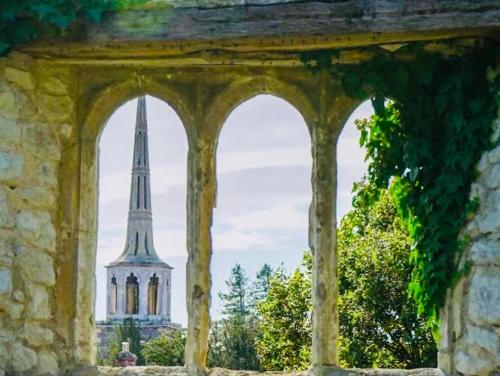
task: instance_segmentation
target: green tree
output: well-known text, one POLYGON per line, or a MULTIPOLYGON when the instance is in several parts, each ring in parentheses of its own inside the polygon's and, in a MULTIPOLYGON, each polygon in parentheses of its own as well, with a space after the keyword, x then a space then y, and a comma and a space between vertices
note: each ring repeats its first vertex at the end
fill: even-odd
POLYGON ((184 366, 184 356, 186 340, 185 333, 181 330, 177 330, 170 334, 163 334, 146 342, 143 349, 142 353, 147 364, 150 365, 173 366, 184 366))
POLYGON ((228 280, 225 282, 228 290, 227 293, 219 292, 219 296, 222 301, 223 307, 223 313, 230 316, 240 315, 243 316, 247 315, 249 312, 248 296, 247 295, 249 281, 245 271, 238 262, 231 270, 231 274, 228 280))
POLYGON ((250 299, 248 295, 249 280, 240 264, 236 264, 232 269, 229 279, 226 282, 227 292, 218 292, 223 304, 223 312, 226 317, 212 324, 209 340, 208 365, 211 367, 221 367, 231 369, 259 370, 260 368, 255 349, 255 342, 257 334, 257 327, 255 317, 250 314, 250 299))
POLYGON ((228 318, 217 321, 212 324, 209 339, 209 347, 207 363, 209 367, 219 367, 238 370, 260 370, 260 365, 257 356, 255 343, 257 338, 258 328, 255 317, 251 316, 234 315, 228 318))
POLYGON ((130 352, 134 354, 138 357, 137 365, 144 365, 144 359, 142 351, 143 347, 141 343, 141 336, 140 329, 135 320, 128 318, 121 323, 115 326, 110 336, 107 348, 107 357, 103 362, 107 365, 114 365, 116 358, 122 347, 121 342, 130 342, 130 352))
POLYGON ((270 281, 273 274, 273 270, 270 265, 264 264, 261 269, 257 272, 255 281, 253 281, 250 292, 250 300, 249 305, 251 310, 255 311, 257 304, 262 301, 267 297, 270 286, 270 281))
POLYGON ((289 276, 281 269, 275 272, 270 280, 270 286, 267 298, 257 305, 260 332, 257 342, 257 353, 262 367, 266 370, 300 370, 308 368, 310 364, 311 330, 311 282, 309 264, 310 257, 306 254, 303 259, 302 268, 298 268, 289 276))
POLYGON ((339 304, 340 324, 340 358, 343 366, 356 367, 380 367, 403 368, 431 367, 436 365, 436 346, 424 317, 417 315, 417 307, 413 300, 408 297, 407 290, 411 277, 412 268, 409 262, 412 242, 399 216, 391 192, 387 190, 381 192, 377 202, 369 207, 369 185, 359 184, 355 187, 357 193, 353 201, 354 209, 343 218, 338 232, 340 300, 339 304))

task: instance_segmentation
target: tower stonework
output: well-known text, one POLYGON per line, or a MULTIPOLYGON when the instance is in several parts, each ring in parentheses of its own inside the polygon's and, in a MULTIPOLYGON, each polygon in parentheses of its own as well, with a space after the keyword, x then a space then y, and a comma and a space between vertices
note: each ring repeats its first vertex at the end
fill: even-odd
POLYGON ((171 322, 171 272, 173 268, 159 258, 154 247, 153 236, 149 160, 147 119, 146 112, 146 98, 141 96, 138 100, 137 110, 131 180, 131 187, 125 247, 121 255, 107 266, 107 321, 97 323, 97 340, 101 355, 105 357, 104 353, 108 338, 114 324, 121 322, 125 319, 130 318, 135 319, 141 330, 141 337, 146 340, 161 333, 180 328, 180 326, 171 322))

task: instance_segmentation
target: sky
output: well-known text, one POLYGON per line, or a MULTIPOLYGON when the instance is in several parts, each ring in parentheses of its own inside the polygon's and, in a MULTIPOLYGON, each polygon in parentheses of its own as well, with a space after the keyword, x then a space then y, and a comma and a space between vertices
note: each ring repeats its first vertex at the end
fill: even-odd
MULTIPOLYGON (((211 317, 217 320, 222 316, 218 292, 225 289, 225 282, 234 263, 240 263, 251 280, 265 262, 274 267, 282 265, 290 272, 299 264, 304 250, 308 249, 308 208, 312 197, 310 180, 312 163, 309 132, 300 113, 286 101, 270 95, 259 95, 243 103, 232 112, 225 123, 220 136, 217 153, 217 170, 218 192, 213 224, 212 293, 211 317)), ((161 100, 148 96, 147 101, 154 240, 155 248, 159 256, 174 268, 172 275, 172 320, 186 327, 187 317, 185 299, 186 231, 186 184, 187 138, 181 122, 174 110, 161 100)), ((97 281, 96 320, 105 320, 106 304, 106 272, 104 266, 119 257, 125 245, 137 100, 131 100, 117 109, 110 118, 101 136, 99 164, 99 217, 96 277, 97 281)), ((363 151, 359 144, 359 133, 354 125, 354 119, 369 117, 373 112, 370 102, 365 102, 352 114, 342 132, 337 147, 338 175, 337 214, 338 221, 351 207, 351 191, 353 182, 361 180, 366 170, 363 151)))

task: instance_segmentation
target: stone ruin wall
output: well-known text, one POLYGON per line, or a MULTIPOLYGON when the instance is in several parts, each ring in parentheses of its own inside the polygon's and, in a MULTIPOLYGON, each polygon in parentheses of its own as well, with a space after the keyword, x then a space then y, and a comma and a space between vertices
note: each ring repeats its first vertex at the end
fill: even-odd
POLYGON ((38 66, 25 56, 13 53, 9 58, 0 59, 0 375, 19 374, 28 375, 55 374, 67 358, 68 339, 63 326, 57 319, 58 310, 69 310, 72 303, 66 300, 56 301, 57 282, 68 285, 59 287, 71 291, 72 277, 61 273, 56 266, 57 260, 64 256, 58 253, 58 243, 66 230, 63 225, 58 226, 58 192, 60 181, 60 162, 62 149, 73 132, 74 105, 68 94, 68 89, 64 82, 68 78, 67 71, 38 66))
POLYGON ((461 260, 461 265, 470 264, 470 273, 461 279, 448 295, 448 302, 443 311, 439 360, 440 367, 450 373, 457 372, 464 375, 500 375, 500 110, 494 123, 491 141, 496 147, 484 153, 477 167, 478 177, 471 190, 471 198, 479 199, 479 209, 463 230, 463 236, 470 239, 461 260))

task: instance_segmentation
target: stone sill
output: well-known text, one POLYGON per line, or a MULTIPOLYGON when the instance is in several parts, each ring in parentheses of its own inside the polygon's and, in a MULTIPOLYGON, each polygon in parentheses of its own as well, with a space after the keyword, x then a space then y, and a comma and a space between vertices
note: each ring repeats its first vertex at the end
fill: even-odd
MULTIPOLYGON (((141 366, 143 367, 127 367, 123 368, 115 367, 97 367, 97 373, 94 375, 103 376, 188 376, 187 370, 183 367, 141 366)), ((336 368, 322 373, 328 376, 347 376, 351 375, 382 376, 445 376, 441 370, 432 368, 426 368, 409 370, 393 369, 342 369, 336 368)), ((263 372, 234 370, 230 370, 219 368, 215 368, 207 370, 207 376, 247 376, 266 375, 301 376, 313 375, 310 371, 269 372, 263 372)))

